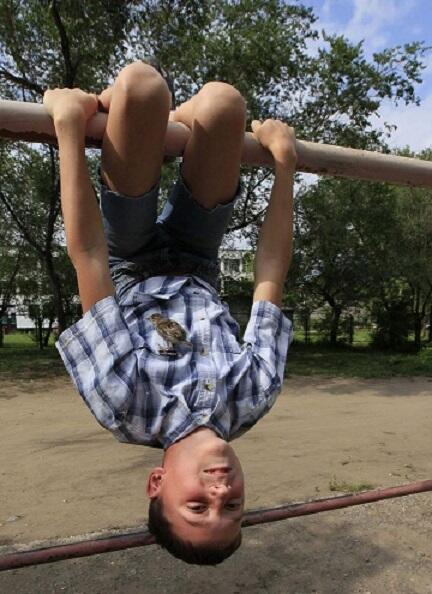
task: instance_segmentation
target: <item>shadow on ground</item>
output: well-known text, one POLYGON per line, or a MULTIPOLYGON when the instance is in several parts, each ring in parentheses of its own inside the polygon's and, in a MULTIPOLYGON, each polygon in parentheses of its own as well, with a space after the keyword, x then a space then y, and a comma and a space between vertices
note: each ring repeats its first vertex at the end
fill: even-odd
POLYGON ((356 535, 352 523, 334 515, 330 522, 328 518, 307 518, 245 529, 243 546, 231 559, 216 567, 197 567, 187 565, 170 557, 167 553, 153 546, 111 554, 6 572, 0 575, 0 591, 24 594, 52 593, 81 594, 105 594, 111 592, 126 594, 150 593, 155 594, 206 594, 269 593, 292 594, 349 594, 360 591, 358 585, 397 563, 395 556, 385 547, 379 546, 371 539, 356 535))

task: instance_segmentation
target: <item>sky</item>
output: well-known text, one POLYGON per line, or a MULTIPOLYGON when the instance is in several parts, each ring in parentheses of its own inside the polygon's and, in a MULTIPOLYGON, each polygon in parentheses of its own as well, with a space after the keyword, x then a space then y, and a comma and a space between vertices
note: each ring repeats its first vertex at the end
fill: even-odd
MULTIPOLYGON (((415 41, 425 41, 427 45, 432 45, 432 0, 302 0, 302 4, 312 7, 318 19, 314 26, 319 30, 323 29, 329 33, 343 34, 355 43, 364 40, 365 55, 371 59, 373 52, 415 41)), ((393 148, 408 146, 416 152, 432 146, 432 50, 425 60, 427 67, 422 73, 423 83, 416 87, 416 93, 420 98, 421 106, 410 105, 406 107, 403 102, 396 106, 388 101, 380 110, 380 117, 370 121, 379 128, 385 122, 396 125, 397 129, 393 133, 389 142, 393 148)))

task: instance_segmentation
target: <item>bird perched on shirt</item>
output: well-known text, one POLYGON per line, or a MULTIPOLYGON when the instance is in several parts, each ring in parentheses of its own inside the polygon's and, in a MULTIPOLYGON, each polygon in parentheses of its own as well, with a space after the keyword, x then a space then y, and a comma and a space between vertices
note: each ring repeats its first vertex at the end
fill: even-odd
POLYGON ((168 318, 164 318, 161 314, 152 314, 148 319, 154 326, 157 332, 166 342, 171 344, 172 348, 175 344, 182 343, 192 347, 192 343, 186 339, 186 332, 182 326, 175 321, 168 318))

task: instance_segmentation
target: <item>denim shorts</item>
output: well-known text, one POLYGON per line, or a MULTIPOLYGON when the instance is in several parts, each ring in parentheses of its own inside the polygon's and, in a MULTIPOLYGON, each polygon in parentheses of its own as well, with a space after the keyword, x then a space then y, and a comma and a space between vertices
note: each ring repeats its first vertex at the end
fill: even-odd
POLYGON ((233 198, 229 202, 218 205, 211 209, 206 209, 195 200, 183 177, 179 168, 178 178, 160 215, 157 217, 157 205, 160 187, 158 182, 151 190, 141 196, 132 198, 110 190, 101 180, 100 204, 103 223, 109 251, 109 267, 119 298, 136 283, 152 276, 163 275, 181 276, 186 275, 195 275, 201 278, 217 289, 219 273, 218 251, 224 234, 231 218, 235 202, 242 190, 240 182, 233 198))

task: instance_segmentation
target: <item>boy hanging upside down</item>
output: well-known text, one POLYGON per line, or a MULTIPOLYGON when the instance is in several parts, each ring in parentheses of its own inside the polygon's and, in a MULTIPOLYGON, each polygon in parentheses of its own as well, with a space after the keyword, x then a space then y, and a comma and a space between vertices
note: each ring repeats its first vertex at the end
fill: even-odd
POLYGON ((244 480, 240 463, 229 442, 251 428, 273 405, 281 387, 292 324, 281 312, 282 294, 292 252, 292 192, 296 159, 294 130, 279 121, 252 122, 253 133, 275 159, 275 179, 256 254, 253 307, 243 341, 239 343, 239 327, 217 294, 218 250, 240 190, 239 173, 245 131, 246 103, 237 90, 222 82, 209 82, 192 98, 170 115, 171 97, 166 82, 152 66, 139 62, 123 68, 113 86, 100 94, 99 101, 108 115, 101 156, 101 202, 99 210, 85 161, 85 132, 87 121, 98 109, 98 98, 75 88, 46 91, 43 103, 53 119, 59 146, 62 208, 68 252, 77 274, 83 317, 59 336, 57 347, 74 384, 99 423, 123 442, 164 448, 162 465, 152 470, 148 479, 149 527, 159 544, 189 563, 216 564, 233 553, 240 544, 244 497, 244 480), (157 201, 168 119, 186 124, 191 130, 177 182, 161 215, 157 217, 157 201))

